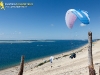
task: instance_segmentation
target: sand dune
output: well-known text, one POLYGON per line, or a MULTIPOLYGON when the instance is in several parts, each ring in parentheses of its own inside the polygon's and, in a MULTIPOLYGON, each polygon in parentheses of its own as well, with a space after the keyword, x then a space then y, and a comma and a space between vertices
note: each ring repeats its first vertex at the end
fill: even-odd
MULTIPOLYGON (((37 60, 27 63, 25 63, 24 70, 24 74, 22 75, 89 75, 88 72, 88 48, 87 46, 89 45, 86 45, 73 51, 63 53, 56 55, 54 55, 54 59, 55 58, 53 62, 53 63, 48 62, 40 66, 36 67, 34 67, 42 62, 50 60, 49 59, 49 57, 48 57, 41 59, 37 60), (76 52, 76 58, 72 59, 68 58, 70 57, 65 55, 69 55, 70 53, 74 53, 72 52, 76 52)), ((100 61, 100 41, 97 41, 93 43, 93 48, 92 46, 93 53, 94 67, 96 71, 97 74, 95 75, 100 75, 97 73, 99 73, 98 69, 99 71, 100 61)), ((2 70, 0 71, 0 75, 18 75, 19 67, 20 66, 16 66, 8 69, 2 70)))

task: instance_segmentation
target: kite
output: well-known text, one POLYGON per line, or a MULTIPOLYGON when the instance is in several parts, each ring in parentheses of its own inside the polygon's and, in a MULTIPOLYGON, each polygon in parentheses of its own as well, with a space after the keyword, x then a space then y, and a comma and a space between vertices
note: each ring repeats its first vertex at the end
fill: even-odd
POLYGON ((65 19, 65 21, 67 26, 69 29, 73 28, 73 26, 77 18, 81 21, 80 22, 86 25, 90 23, 90 19, 87 11, 80 10, 70 9, 66 12, 65 19))

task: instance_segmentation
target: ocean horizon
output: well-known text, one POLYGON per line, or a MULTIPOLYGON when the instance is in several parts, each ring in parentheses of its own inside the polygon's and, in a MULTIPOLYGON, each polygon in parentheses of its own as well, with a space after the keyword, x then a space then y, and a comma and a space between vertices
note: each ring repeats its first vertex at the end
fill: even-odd
POLYGON ((70 51, 71 50, 76 49, 88 43, 88 40, 39 40, 35 41, 37 40, 33 41, 35 40, 31 41, 33 40, 29 41, 31 40, 25 41, 15 41, 9 40, 11 41, 0 41, 0 70, 5 69, 10 67, 15 66, 19 64, 20 64, 21 56, 22 55, 26 56, 25 57, 25 62, 27 62, 35 60, 46 57, 61 53, 70 51))

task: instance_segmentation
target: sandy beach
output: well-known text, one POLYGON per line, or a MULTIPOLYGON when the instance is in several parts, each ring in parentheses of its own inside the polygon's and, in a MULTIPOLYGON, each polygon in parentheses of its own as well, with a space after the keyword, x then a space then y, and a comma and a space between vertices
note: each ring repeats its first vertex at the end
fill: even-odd
MULTIPOLYGON (((24 71, 23 75, 89 75, 88 72, 88 44, 86 45, 81 47, 77 49, 73 50, 69 52, 62 53, 60 54, 54 55, 54 59, 53 63, 48 62, 48 61, 50 57, 48 57, 41 59, 29 62, 30 63, 25 63, 24 67, 24 71), (70 59, 69 57, 71 52, 72 53, 75 52, 76 54, 76 58, 70 59), (40 63, 42 63, 44 64, 39 66, 40 63), (43 62, 46 61, 46 63, 43 62)), ((94 67, 96 71, 96 75, 99 75, 100 58, 100 41, 95 41, 97 42, 93 42, 92 51, 93 49, 93 59, 94 67)), ((19 66, 16 66, 11 68, 5 69, 0 71, 0 75, 18 75, 19 70, 19 66)))

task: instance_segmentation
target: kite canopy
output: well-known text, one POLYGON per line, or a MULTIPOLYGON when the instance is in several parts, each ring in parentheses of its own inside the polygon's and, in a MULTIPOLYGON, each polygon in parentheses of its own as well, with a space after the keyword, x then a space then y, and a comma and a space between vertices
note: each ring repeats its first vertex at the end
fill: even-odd
POLYGON ((89 24, 90 23, 90 19, 88 13, 86 11, 80 10, 70 9, 66 12, 65 19, 66 25, 69 26, 67 27, 71 29, 73 27, 74 23, 77 18, 84 24, 89 24))

